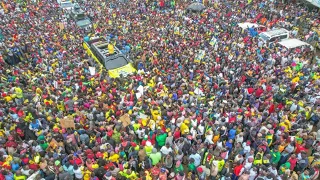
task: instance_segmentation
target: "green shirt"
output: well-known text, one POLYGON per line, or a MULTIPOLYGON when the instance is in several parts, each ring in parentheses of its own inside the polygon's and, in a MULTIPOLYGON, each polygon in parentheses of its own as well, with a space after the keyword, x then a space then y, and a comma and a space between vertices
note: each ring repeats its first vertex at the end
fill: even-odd
POLYGON ((48 147, 48 143, 43 143, 45 144, 40 144, 40 147, 44 150, 46 150, 48 147))
POLYGON ((280 159, 281 155, 279 151, 275 152, 272 150, 271 153, 272 158, 271 159, 271 163, 276 164, 280 161, 280 159))
POLYGON ((188 170, 190 171, 194 171, 196 168, 194 164, 195 163, 189 163, 188 166, 188 170))
POLYGON ((156 135, 156 140, 159 146, 161 147, 165 145, 167 135, 168 134, 165 133, 161 134, 157 136, 156 135))
POLYGON ((150 156, 149 156, 152 161, 152 164, 153 166, 159 163, 161 159, 161 153, 159 152, 155 153, 151 153, 150 156))
POLYGON ((179 167, 174 166, 176 167, 174 167, 174 171, 175 173, 179 173, 179 172, 184 170, 183 166, 182 167, 181 163, 179 167))

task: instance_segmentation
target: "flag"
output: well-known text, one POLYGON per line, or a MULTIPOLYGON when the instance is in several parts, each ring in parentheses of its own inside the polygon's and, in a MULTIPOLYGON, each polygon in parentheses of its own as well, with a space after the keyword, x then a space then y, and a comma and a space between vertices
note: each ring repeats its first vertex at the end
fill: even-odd
POLYGON ((214 36, 213 36, 209 43, 212 47, 213 46, 216 44, 217 40, 214 36))
POLYGON ((175 35, 179 35, 180 33, 180 28, 178 27, 174 27, 174 33, 175 35))
POLYGON ((250 4, 252 1, 253 0, 248 0, 248 4, 250 4))

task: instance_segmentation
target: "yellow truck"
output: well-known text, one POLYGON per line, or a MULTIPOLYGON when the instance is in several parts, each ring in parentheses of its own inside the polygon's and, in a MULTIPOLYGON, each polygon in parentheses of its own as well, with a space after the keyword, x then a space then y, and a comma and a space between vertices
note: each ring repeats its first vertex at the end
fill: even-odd
POLYGON ((83 46, 89 56, 93 58, 99 65, 106 69, 110 77, 115 78, 122 76, 125 77, 134 73, 136 70, 133 65, 131 60, 126 57, 121 52, 117 47, 112 44, 111 44, 104 38, 100 37, 90 38, 92 39, 83 42, 83 46))

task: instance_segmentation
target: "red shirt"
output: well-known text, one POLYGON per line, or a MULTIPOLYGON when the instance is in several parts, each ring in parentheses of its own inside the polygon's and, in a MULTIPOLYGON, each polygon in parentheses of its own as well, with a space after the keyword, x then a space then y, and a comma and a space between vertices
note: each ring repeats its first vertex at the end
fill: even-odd
POLYGON ((236 121, 236 117, 235 116, 231 116, 229 119, 229 123, 232 123, 236 121))
POLYGON ((77 163, 75 164, 80 165, 82 162, 80 158, 74 158, 76 159, 69 160, 70 164, 74 164, 77 163))
POLYGON ((303 151, 305 151, 306 153, 307 149, 303 146, 298 144, 296 145, 296 149, 295 153, 298 154, 303 151))
POLYGON ((272 104, 269 109, 270 110, 268 110, 270 114, 274 112, 275 110, 275 106, 276 105, 272 104))
POLYGON ((258 88, 255 93, 256 97, 260 97, 263 92, 264 92, 263 89, 259 88, 258 88))
POLYGON ((242 170, 243 166, 242 164, 240 165, 235 167, 234 169, 234 173, 236 176, 240 176, 241 168, 242 170))
POLYGON ((6 145, 5 143, 6 147, 11 147, 15 148, 19 145, 15 142, 13 141, 8 141, 7 143, 6 141, 6 145))
POLYGON ((254 88, 251 87, 247 89, 248 93, 251 94, 254 92, 254 88))
POLYGON ((180 138, 180 131, 175 131, 173 135, 174 139, 176 139, 180 138))
POLYGON ((110 170, 108 169, 112 166, 116 166, 111 162, 107 164, 104 166, 105 171, 106 170, 110 170))
POLYGON ((295 167, 297 162, 297 158, 293 159, 294 158, 289 158, 288 162, 290 163, 290 170, 294 170, 295 167))
POLYGON ((37 164, 29 164, 29 169, 36 171, 40 168, 39 167, 37 164))

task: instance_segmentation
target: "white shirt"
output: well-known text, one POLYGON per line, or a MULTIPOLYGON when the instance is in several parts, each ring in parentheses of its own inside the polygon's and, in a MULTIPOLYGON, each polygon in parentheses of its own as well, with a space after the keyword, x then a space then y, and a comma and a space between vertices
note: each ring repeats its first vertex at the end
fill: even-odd
POLYGON ((251 148, 251 147, 246 145, 246 142, 245 142, 242 144, 243 148, 244 154, 246 154, 250 152, 251 148))
POLYGON ((138 129, 136 132, 138 136, 139 139, 142 139, 143 138, 145 134, 145 130, 143 128, 142 130, 138 129))
POLYGON ((76 178, 81 179, 82 179, 83 175, 81 169, 80 171, 80 167, 79 166, 77 170, 73 170, 74 173, 76 178))
POLYGON ((198 129, 198 133, 199 135, 203 135, 204 133, 204 126, 200 125, 199 125, 197 129, 198 129))
POLYGON ((167 148, 166 146, 163 146, 160 150, 161 153, 165 155, 167 155, 171 152, 173 151, 171 147, 167 148))
POLYGON ((254 180, 257 175, 257 172, 252 169, 251 168, 249 176, 249 180, 254 180))
POLYGON ((212 140, 213 139, 213 135, 211 134, 210 134, 206 136, 205 141, 206 142, 210 144, 214 144, 212 140))

